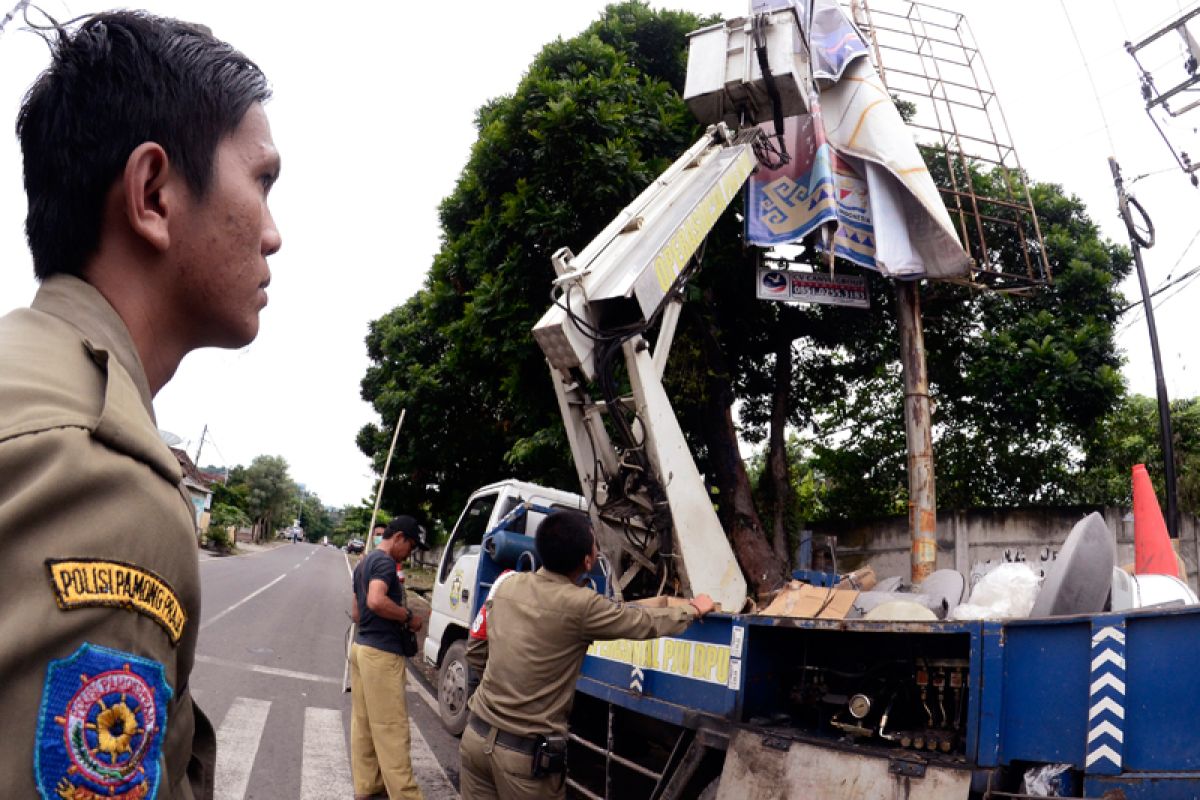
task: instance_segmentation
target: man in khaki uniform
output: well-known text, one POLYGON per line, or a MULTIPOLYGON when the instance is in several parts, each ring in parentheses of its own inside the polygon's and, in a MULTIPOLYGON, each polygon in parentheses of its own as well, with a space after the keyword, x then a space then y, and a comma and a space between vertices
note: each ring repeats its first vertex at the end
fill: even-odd
POLYGON ((265 199, 280 167, 262 106, 270 91, 258 67, 203 28, 137 13, 122 12, 86 18, 76 29, 51 31, 51 63, 26 96, 18 121, 29 207, 26 229, 40 288, 31 306, 0 317, 0 555, 5 577, 0 587, 0 703, 6 722, 0 765, 5 797, 81 800, 104 798, 210 799, 216 743, 211 726, 192 701, 189 685, 200 618, 200 588, 193 509, 182 486, 180 465, 158 435, 152 401, 188 351, 203 346, 241 347, 254 339, 269 277, 266 259, 281 243, 265 199))
POLYGON ((536 531, 535 542, 543 566, 534 573, 507 573, 496 583, 473 629, 486 625, 486 639, 473 634, 466 658, 473 675, 483 674, 478 688, 469 701, 470 714, 460 747, 460 786, 464 800, 547 798, 565 797, 565 740, 575 684, 587 649, 594 639, 647 639, 682 632, 691 622, 713 610, 712 598, 701 594, 687 605, 657 609, 614 603, 589 588, 577 586, 579 579, 591 570, 599 554, 588 517, 576 512, 560 511, 547 517, 536 531), (561 743, 548 745, 549 769, 534 775, 534 753, 546 736, 561 743))

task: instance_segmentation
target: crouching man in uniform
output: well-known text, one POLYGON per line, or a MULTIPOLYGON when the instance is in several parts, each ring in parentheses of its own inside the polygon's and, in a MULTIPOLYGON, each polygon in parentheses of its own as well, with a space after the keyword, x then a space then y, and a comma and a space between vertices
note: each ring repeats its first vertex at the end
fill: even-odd
POLYGON ((0 758, 1 795, 14 798, 201 800, 212 797, 215 739, 211 725, 194 704, 189 689, 201 611, 194 510, 183 486, 181 466, 158 434, 152 400, 190 350, 210 346, 240 348, 255 339, 270 277, 267 260, 282 244, 266 200, 280 166, 262 104, 270 95, 265 77, 251 61, 202 27, 131 11, 86 18, 73 29, 49 28, 51 63, 27 94, 17 121, 28 201, 26 232, 40 288, 31 306, 0 317, 0 609, 0 702, 5 722, 0 758))
POLYGON ((469 703, 470 713, 460 746, 460 785, 464 800, 564 798, 565 794, 565 743, 575 684, 587 649, 594 639, 649 639, 682 632, 691 622, 713 610, 712 598, 701 594, 686 606, 655 609, 616 603, 589 589, 577 585, 580 578, 591 571, 599 555, 589 519, 579 512, 559 511, 547 517, 536 531, 535 542, 543 566, 534 573, 507 573, 496 583, 475 624, 466 657, 473 676, 483 675, 469 703), (486 624, 486 639, 478 633, 486 624))

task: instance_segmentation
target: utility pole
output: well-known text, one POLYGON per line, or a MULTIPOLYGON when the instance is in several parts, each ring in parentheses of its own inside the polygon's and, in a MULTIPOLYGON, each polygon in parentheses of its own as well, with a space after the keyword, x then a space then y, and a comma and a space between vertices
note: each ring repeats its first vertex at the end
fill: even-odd
POLYGON ((904 411, 908 456, 909 496, 909 523, 911 543, 911 581, 919 585, 936 567, 936 498, 931 426, 931 413, 918 283, 914 281, 896 282, 896 290, 905 398, 904 411))
POLYGON ((202 449, 207 432, 207 424, 205 424, 202 433, 197 449, 195 457, 193 461, 198 470, 200 467, 200 457, 202 449))
POLYGON ((1142 303, 1149 333, 1155 378, 1160 427, 1160 434, 1164 460, 1164 473, 1167 501, 1166 522, 1170 538, 1178 538, 1177 483, 1169 402, 1163 372, 1158 338, 1151 295, 1148 286, 1141 254, 1142 248, 1151 248, 1154 243, 1154 226, 1147 213, 1137 199, 1126 194, 1118 163, 1112 156, 1108 160, 1113 175, 1119 203, 1119 210, 1130 240, 1142 297, 1142 303), (1130 207, 1137 210, 1146 226, 1146 238, 1136 229, 1130 207))
POLYGON ((372 535, 380 505, 384 484, 387 478, 398 435, 406 414, 406 409, 402 409, 395 428, 389 449, 383 472, 380 479, 370 525, 366 533, 366 551, 369 552, 374 546, 372 535))

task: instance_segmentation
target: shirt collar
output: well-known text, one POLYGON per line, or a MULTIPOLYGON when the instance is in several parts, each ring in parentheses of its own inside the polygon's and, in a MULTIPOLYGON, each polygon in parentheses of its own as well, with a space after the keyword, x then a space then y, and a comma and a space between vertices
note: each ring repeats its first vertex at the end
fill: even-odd
POLYGON ((108 351, 115 357, 133 380, 143 404, 151 419, 156 421, 148 382, 139 356, 125 323, 100 292, 84 280, 71 275, 55 275, 43 281, 31 305, 33 309, 58 317, 76 328, 95 346, 108 351))
POLYGON ((569 585, 574 585, 568 576, 548 570, 543 566, 536 571, 536 575, 547 581, 569 585))

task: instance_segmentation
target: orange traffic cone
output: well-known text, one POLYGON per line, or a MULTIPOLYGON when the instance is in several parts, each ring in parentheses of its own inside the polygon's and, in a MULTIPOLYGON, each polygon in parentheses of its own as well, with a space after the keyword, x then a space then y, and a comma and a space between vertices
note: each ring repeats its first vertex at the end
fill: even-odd
POLYGON ((1135 553, 1135 574, 1161 574, 1179 577, 1177 558, 1171 543, 1165 522, 1147 471, 1143 464, 1133 466, 1132 476, 1135 553))

